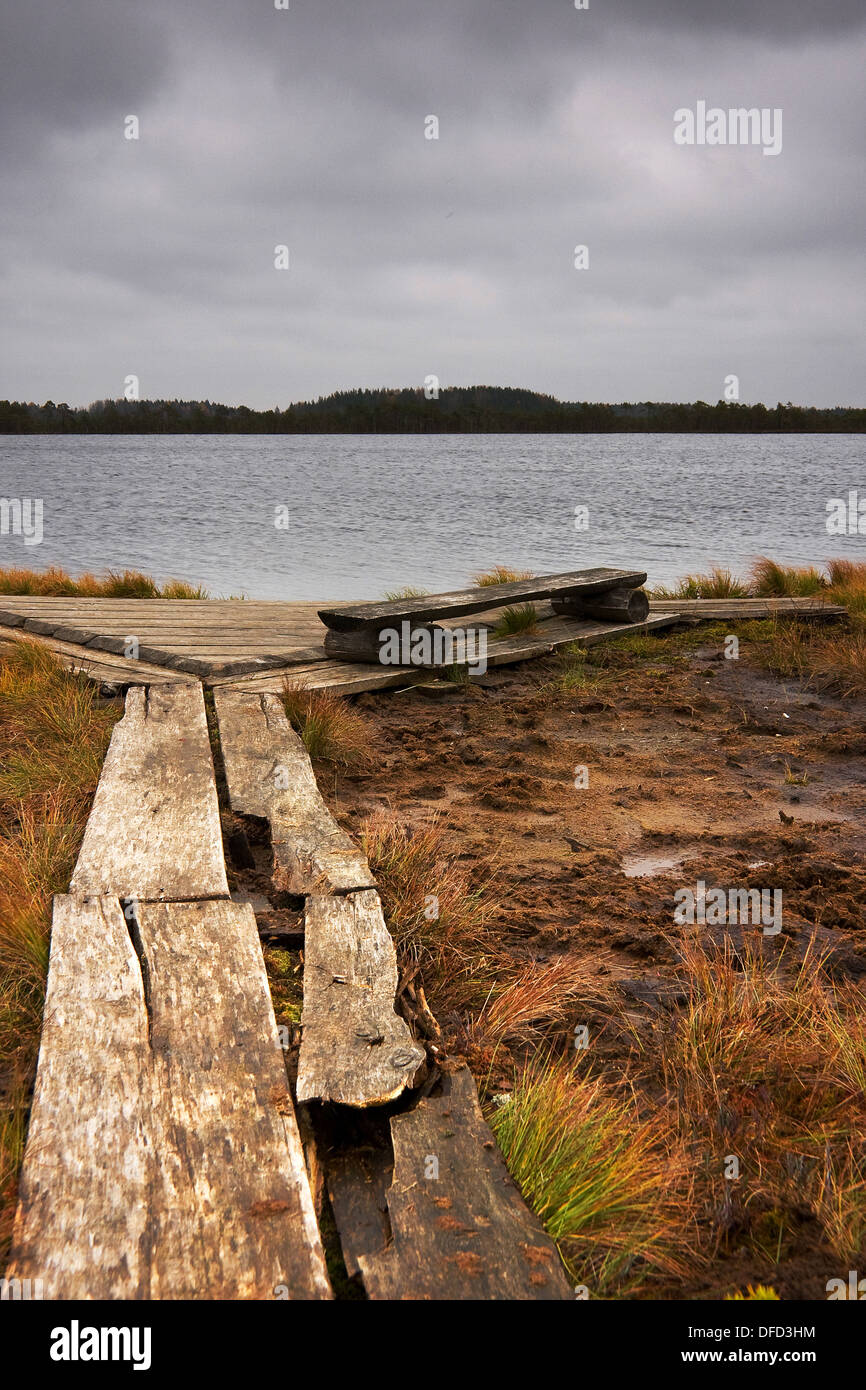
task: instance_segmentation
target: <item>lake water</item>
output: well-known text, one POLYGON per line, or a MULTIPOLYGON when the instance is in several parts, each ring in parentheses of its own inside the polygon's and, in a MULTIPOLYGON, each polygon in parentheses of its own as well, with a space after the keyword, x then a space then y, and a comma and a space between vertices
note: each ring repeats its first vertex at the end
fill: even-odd
POLYGON ((433 590, 465 586, 472 572, 499 563, 543 573, 606 564, 647 570, 650 586, 716 563, 742 571, 759 552, 789 563, 819 562, 837 554, 866 559, 865 538, 827 535, 826 502, 864 483, 864 435, 713 436, 657 435, 262 436, 0 436, 0 497, 43 499, 43 543, 26 546, 23 536, 0 535, 0 565, 61 566, 72 572, 134 567, 163 580, 174 577, 204 584, 213 595, 242 594, 263 598, 369 598, 410 583, 433 590), (588 530, 575 529, 576 507, 589 508, 588 530))

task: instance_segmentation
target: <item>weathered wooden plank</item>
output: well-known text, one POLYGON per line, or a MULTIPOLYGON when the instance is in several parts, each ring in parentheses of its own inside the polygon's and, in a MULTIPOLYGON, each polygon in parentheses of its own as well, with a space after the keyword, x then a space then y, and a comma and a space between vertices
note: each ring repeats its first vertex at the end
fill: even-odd
POLYGON ((281 700, 275 695, 239 691, 224 685, 214 692, 221 746, 231 807, 239 814, 266 818, 270 823, 276 886, 299 897, 312 893, 339 893, 375 885, 365 856, 333 818, 320 794, 306 749, 285 715, 281 700))
POLYGON ((319 609, 319 616, 328 628, 345 632, 378 624, 384 625, 406 618, 422 621, 477 612, 499 605, 572 594, 592 595, 617 587, 638 587, 646 581, 647 573, 609 568, 592 569, 537 577, 529 580, 380 603, 374 602, 319 609))
MULTIPOLYGON (((326 630, 322 649, 327 656, 339 660, 372 664, 387 664, 381 662, 381 653, 387 649, 377 628, 368 626, 348 632, 326 630)), ((402 620, 395 628, 399 635, 397 645, 389 641, 388 646, 396 645, 411 654, 414 642, 426 642, 431 652, 435 650, 434 643, 438 632, 440 643, 448 630, 441 625, 402 620)), ((440 645, 440 651, 446 649, 440 645)))
POLYGON ((334 1208, 347 1265, 359 1269, 370 1299, 467 1300, 562 1300, 574 1298, 554 1244, 522 1200, 481 1113, 474 1082, 467 1068, 443 1076, 439 1093, 419 1101, 415 1108, 390 1119, 394 1152, 393 1179, 385 1195, 391 1242, 380 1241, 383 1220, 376 1220, 380 1202, 374 1171, 366 1193, 339 1170, 331 1183, 334 1208))
POLYGON ((378 893, 365 890, 342 897, 311 896, 307 899, 305 916, 304 998, 297 1089, 298 1101, 325 1100, 360 1107, 382 1104, 399 1096, 425 1062, 425 1051, 414 1042, 406 1022, 395 1013, 394 1003, 398 980, 395 948, 385 925, 378 893))
POLYGON ((189 682, 131 689, 127 694, 125 716, 115 725, 69 891, 79 895, 110 894, 123 898, 177 901, 228 896, 218 804, 201 686, 189 682))
POLYGON ((150 1192, 153 1151, 150 1111, 148 1020, 140 967, 118 899, 79 900, 58 896, 54 902, 50 963, 37 1075, 14 1228, 9 1277, 43 1279, 47 1299, 140 1299, 150 1297, 150 1192))
POLYGON ((78 670, 89 678, 121 685, 175 682, 184 679, 175 672, 141 661, 134 661, 101 653, 97 655, 75 644, 25 633, 20 627, 12 629, 0 625, 0 639, 14 641, 29 640, 54 652, 61 664, 69 669, 78 670))
POLYGON ((330 1290, 253 910, 248 904, 206 902, 179 904, 142 904, 138 913, 141 948, 149 982, 155 1145, 159 1165, 154 1185, 151 1296, 157 1298, 269 1299, 278 1296, 308 1299, 329 1297, 330 1290))
POLYGON ((329 1287, 252 908, 232 903, 141 904, 127 919, 117 898, 56 898, 46 1010, 29 1137, 22 1173, 10 1271, 17 1277, 42 1277, 48 1299, 136 1298, 328 1298, 329 1287))
POLYGON ((820 596, 773 598, 687 599, 650 599, 650 613, 666 612, 674 610, 684 616, 718 619, 756 618, 778 614, 783 614, 819 618, 833 618, 842 616, 847 612, 844 607, 824 600, 820 596))

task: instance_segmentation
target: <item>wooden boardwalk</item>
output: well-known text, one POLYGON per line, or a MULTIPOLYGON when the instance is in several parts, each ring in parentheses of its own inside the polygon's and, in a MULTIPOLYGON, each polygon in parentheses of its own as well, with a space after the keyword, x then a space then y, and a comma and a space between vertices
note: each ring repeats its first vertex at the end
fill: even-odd
MULTIPOLYGON (((331 688, 346 694, 430 680, 430 669, 344 661, 327 657, 323 644, 327 630, 316 614, 322 603, 266 603, 232 600, 164 600, 65 599, 1 596, 0 601, 0 641, 27 638, 47 644, 65 664, 102 683, 120 686, 170 682, 197 677, 209 686, 232 685, 261 693, 280 691, 286 677, 314 688, 331 688), (138 644, 135 660, 124 655, 134 639, 138 644)), ((488 636, 487 665, 492 668, 537 657, 575 641, 588 646, 612 634, 662 628, 676 621, 675 612, 652 613, 646 623, 624 624, 556 615, 550 602, 539 602, 536 629, 511 637, 488 636)), ((473 626, 491 633, 502 614, 499 608, 472 620, 473 626)), ((443 627, 462 627, 460 618, 443 622, 443 627)))
POLYGON ((188 683, 128 692, 126 717, 115 727, 69 894, 55 899, 47 993, 32 1114, 20 1183, 9 1277, 43 1279, 48 1299, 141 1298, 237 1299, 242 1298, 329 1298, 330 1287, 253 910, 229 900, 202 687, 188 683))
MULTIPOLYGON (((223 855, 219 804, 200 682, 131 687, 108 751, 69 892, 55 898, 46 1003, 30 1126, 21 1177, 8 1278, 41 1280, 48 1299, 327 1299, 331 1296, 311 1183, 252 907, 231 900, 223 855)), ((345 1259, 372 1299, 567 1299, 572 1296, 555 1248, 510 1181, 479 1110, 475 1083, 466 1069, 439 1077, 396 1006, 397 958, 367 861, 330 815, 318 791, 308 757, 275 700, 224 687, 215 696, 231 809, 270 821, 276 882, 305 901, 304 1001, 297 1099, 328 1103, 330 1111, 365 1111, 402 1099, 402 1113, 383 1112, 378 1122, 391 1156, 379 1167, 381 1211, 390 1210, 391 1227, 371 1228, 364 1148, 342 1146, 333 1178, 345 1259), (418 1077, 425 1077, 425 1095, 411 1095, 418 1077)))

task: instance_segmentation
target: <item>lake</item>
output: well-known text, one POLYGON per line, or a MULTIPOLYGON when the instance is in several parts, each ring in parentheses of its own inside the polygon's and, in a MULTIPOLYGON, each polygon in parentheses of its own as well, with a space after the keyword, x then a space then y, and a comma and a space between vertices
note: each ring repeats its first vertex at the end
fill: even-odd
POLYGON ((0 565, 61 566, 72 572, 129 568, 203 584, 213 595, 292 599, 371 598, 408 583, 434 590, 464 586, 473 572, 500 563, 544 573, 606 564, 647 570, 650 586, 717 563, 742 571, 759 552, 787 563, 818 563, 837 554, 866 559, 864 538, 827 535, 826 502, 863 482, 864 435, 619 435, 287 436, 0 436, 0 497, 43 499, 42 544, 28 546, 22 536, 0 535, 0 565), (580 530, 576 508, 588 508, 588 527, 580 530))

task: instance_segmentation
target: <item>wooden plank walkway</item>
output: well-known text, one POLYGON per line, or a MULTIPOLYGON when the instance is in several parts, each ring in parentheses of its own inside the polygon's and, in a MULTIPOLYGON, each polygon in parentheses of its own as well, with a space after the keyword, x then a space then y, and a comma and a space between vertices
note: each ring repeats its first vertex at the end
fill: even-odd
MULTIPOLYGON (((101 682, 117 686, 171 682, 194 676, 213 686, 230 685, 261 692, 279 692, 286 677, 314 688, 331 688, 346 694, 411 684, 429 678, 428 668, 386 666, 329 657, 322 646, 327 632, 317 610, 351 615, 369 608, 381 614, 389 605, 335 605, 326 610, 321 603, 244 600, 148 600, 70 599, 0 595, 0 641, 26 638, 47 644, 65 664, 101 682), (139 658, 134 661, 123 654, 133 636, 139 643, 139 658)), ((516 586, 500 586, 484 603, 500 595, 500 607, 473 618, 472 627, 487 630, 487 664, 493 667, 538 657, 574 641, 588 646, 607 637, 659 628, 682 617, 729 621, 778 613, 813 618, 841 618, 846 610, 817 598, 709 600, 651 600, 647 622, 625 623, 558 614, 549 598, 536 602, 537 622, 534 631, 500 638, 492 632, 503 611, 500 591, 516 586)), ((440 620, 440 626, 458 628, 466 611, 440 620)), ((638 571, 604 571, 600 572, 640 579, 638 571)), ((409 600, 390 605, 403 613, 409 600)))
POLYGON ((102 652, 95 655, 82 646, 27 632, 20 627, 13 628, 0 624, 0 646, 27 640, 46 647, 54 653, 62 666, 100 684, 122 689, 134 684, 157 684, 172 683, 190 679, 182 673, 144 661, 135 661, 102 652))
POLYGON ((0 595, 0 625, 36 636, 49 637, 85 648, 94 659, 104 652, 123 656, 131 638, 137 639, 140 660, 203 677, 234 674, 326 658, 322 646, 325 629, 318 618, 316 603, 246 600, 81 599, 0 595))
POLYGON ((47 995, 33 1108, 21 1179, 9 1275, 43 1278, 48 1298, 328 1298, 330 1288, 253 909, 228 900, 217 799, 200 684, 131 689, 124 718, 115 728, 68 896, 56 898, 47 995))
POLYGON ((230 686, 217 689, 215 698, 222 752, 231 807, 236 813, 268 819, 274 858, 274 882, 278 888, 298 896, 321 893, 340 893, 376 886, 366 859, 334 820, 320 795, 307 751, 286 716, 278 696, 240 691, 230 686))
MULTIPOLYGON (((428 667, 390 667, 374 664, 334 661, 294 666, 261 674, 211 682, 215 687, 226 686, 245 691, 279 693, 286 679, 314 689, 327 688, 346 695, 378 689, 404 687, 421 682, 429 682, 435 673, 428 667)), ((643 623, 621 624, 558 617, 551 612, 547 617, 541 604, 541 614, 534 631, 503 638, 493 638, 488 641, 486 660, 489 669, 548 655, 573 643, 588 647, 612 637, 663 629, 676 623, 678 615, 666 612, 652 615, 643 623)))

